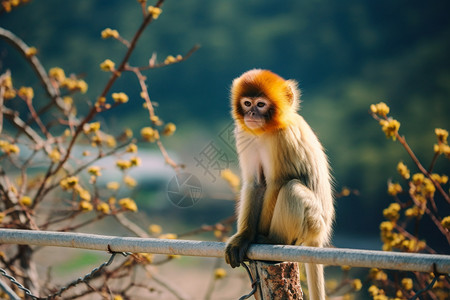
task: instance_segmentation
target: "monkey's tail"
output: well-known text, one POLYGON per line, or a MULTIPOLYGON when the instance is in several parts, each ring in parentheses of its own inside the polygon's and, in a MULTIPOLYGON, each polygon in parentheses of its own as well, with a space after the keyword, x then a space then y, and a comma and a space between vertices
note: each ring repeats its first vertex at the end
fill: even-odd
POLYGON ((309 293, 309 300, 325 300, 325 287, 324 276, 323 265, 315 264, 305 263, 305 267, 307 276, 308 289, 309 293))

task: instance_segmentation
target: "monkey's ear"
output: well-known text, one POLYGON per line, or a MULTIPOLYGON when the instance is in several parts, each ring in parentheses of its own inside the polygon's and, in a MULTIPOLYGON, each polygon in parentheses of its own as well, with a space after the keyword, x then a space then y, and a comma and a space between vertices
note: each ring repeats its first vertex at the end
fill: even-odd
POLYGON ((293 108, 294 106, 295 110, 298 110, 300 106, 300 99, 301 93, 298 87, 298 85, 297 81, 293 80, 288 80, 286 81, 287 85, 287 95, 290 102, 293 108))

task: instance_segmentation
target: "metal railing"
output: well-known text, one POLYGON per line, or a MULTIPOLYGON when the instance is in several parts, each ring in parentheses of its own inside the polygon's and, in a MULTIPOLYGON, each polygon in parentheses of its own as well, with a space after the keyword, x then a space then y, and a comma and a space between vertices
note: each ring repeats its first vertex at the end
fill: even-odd
MULTIPOLYGON (((14 229, 0 229, 0 244, 21 244, 41 246, 51 246, 77 248, 113 252, 145 253, 210 257, 222 257, 225 249, 225 243, 216 242, 185 240, 174 240, 147 238, 121 237, 79 233, 20 230, 14 229)), ((450 274, 450 255, 425 254, 346 249, 332 248, 319 248, 300 246, 270 245, 252 245, 247 253, 249 258, 253 260, 278 261, 287 261, 307 263, 315 263, 329 265, 347 265, 353 267, 359 267, 389 269, 408 271, 431 272, 435 271, 445 274, 450 274)))

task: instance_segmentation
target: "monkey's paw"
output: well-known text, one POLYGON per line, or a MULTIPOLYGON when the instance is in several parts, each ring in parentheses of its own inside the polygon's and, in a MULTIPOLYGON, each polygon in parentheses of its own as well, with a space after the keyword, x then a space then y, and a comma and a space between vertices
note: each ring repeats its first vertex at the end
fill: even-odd
POLYGON ((248 239, 240 235, 236 235, 231 238, 226 247, 225 252, 225 260, 232 268, 239 267, 242 262, 244 261, 246 253, 251 243, 250 239, 248 239))

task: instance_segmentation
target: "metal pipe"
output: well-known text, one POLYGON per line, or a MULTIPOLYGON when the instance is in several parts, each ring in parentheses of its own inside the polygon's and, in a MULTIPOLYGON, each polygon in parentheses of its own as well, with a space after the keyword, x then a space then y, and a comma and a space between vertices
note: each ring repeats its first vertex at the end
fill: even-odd
MULTIPOLYGON (((0 229, 0 243, 7 244, 23 244, 41 246, 54 246, 118 252, 146 253, 210 257, 222 257, 225 249, 225 243, 217 242, 185 240, 175 240, 148 238, 124 237, 79 233, 22 230, 12 229, 0 229)), ((320 248, 300 246, 272 245, 252 245, 247 253, 249 258, 253 260, 278 261, 289 261, 307 263, 316 263, 328 265, 346 265, 354 267, 359 267, 428 272, 450 273, 450 255, 424 254, 364 250, 329 248, 320 248)))

